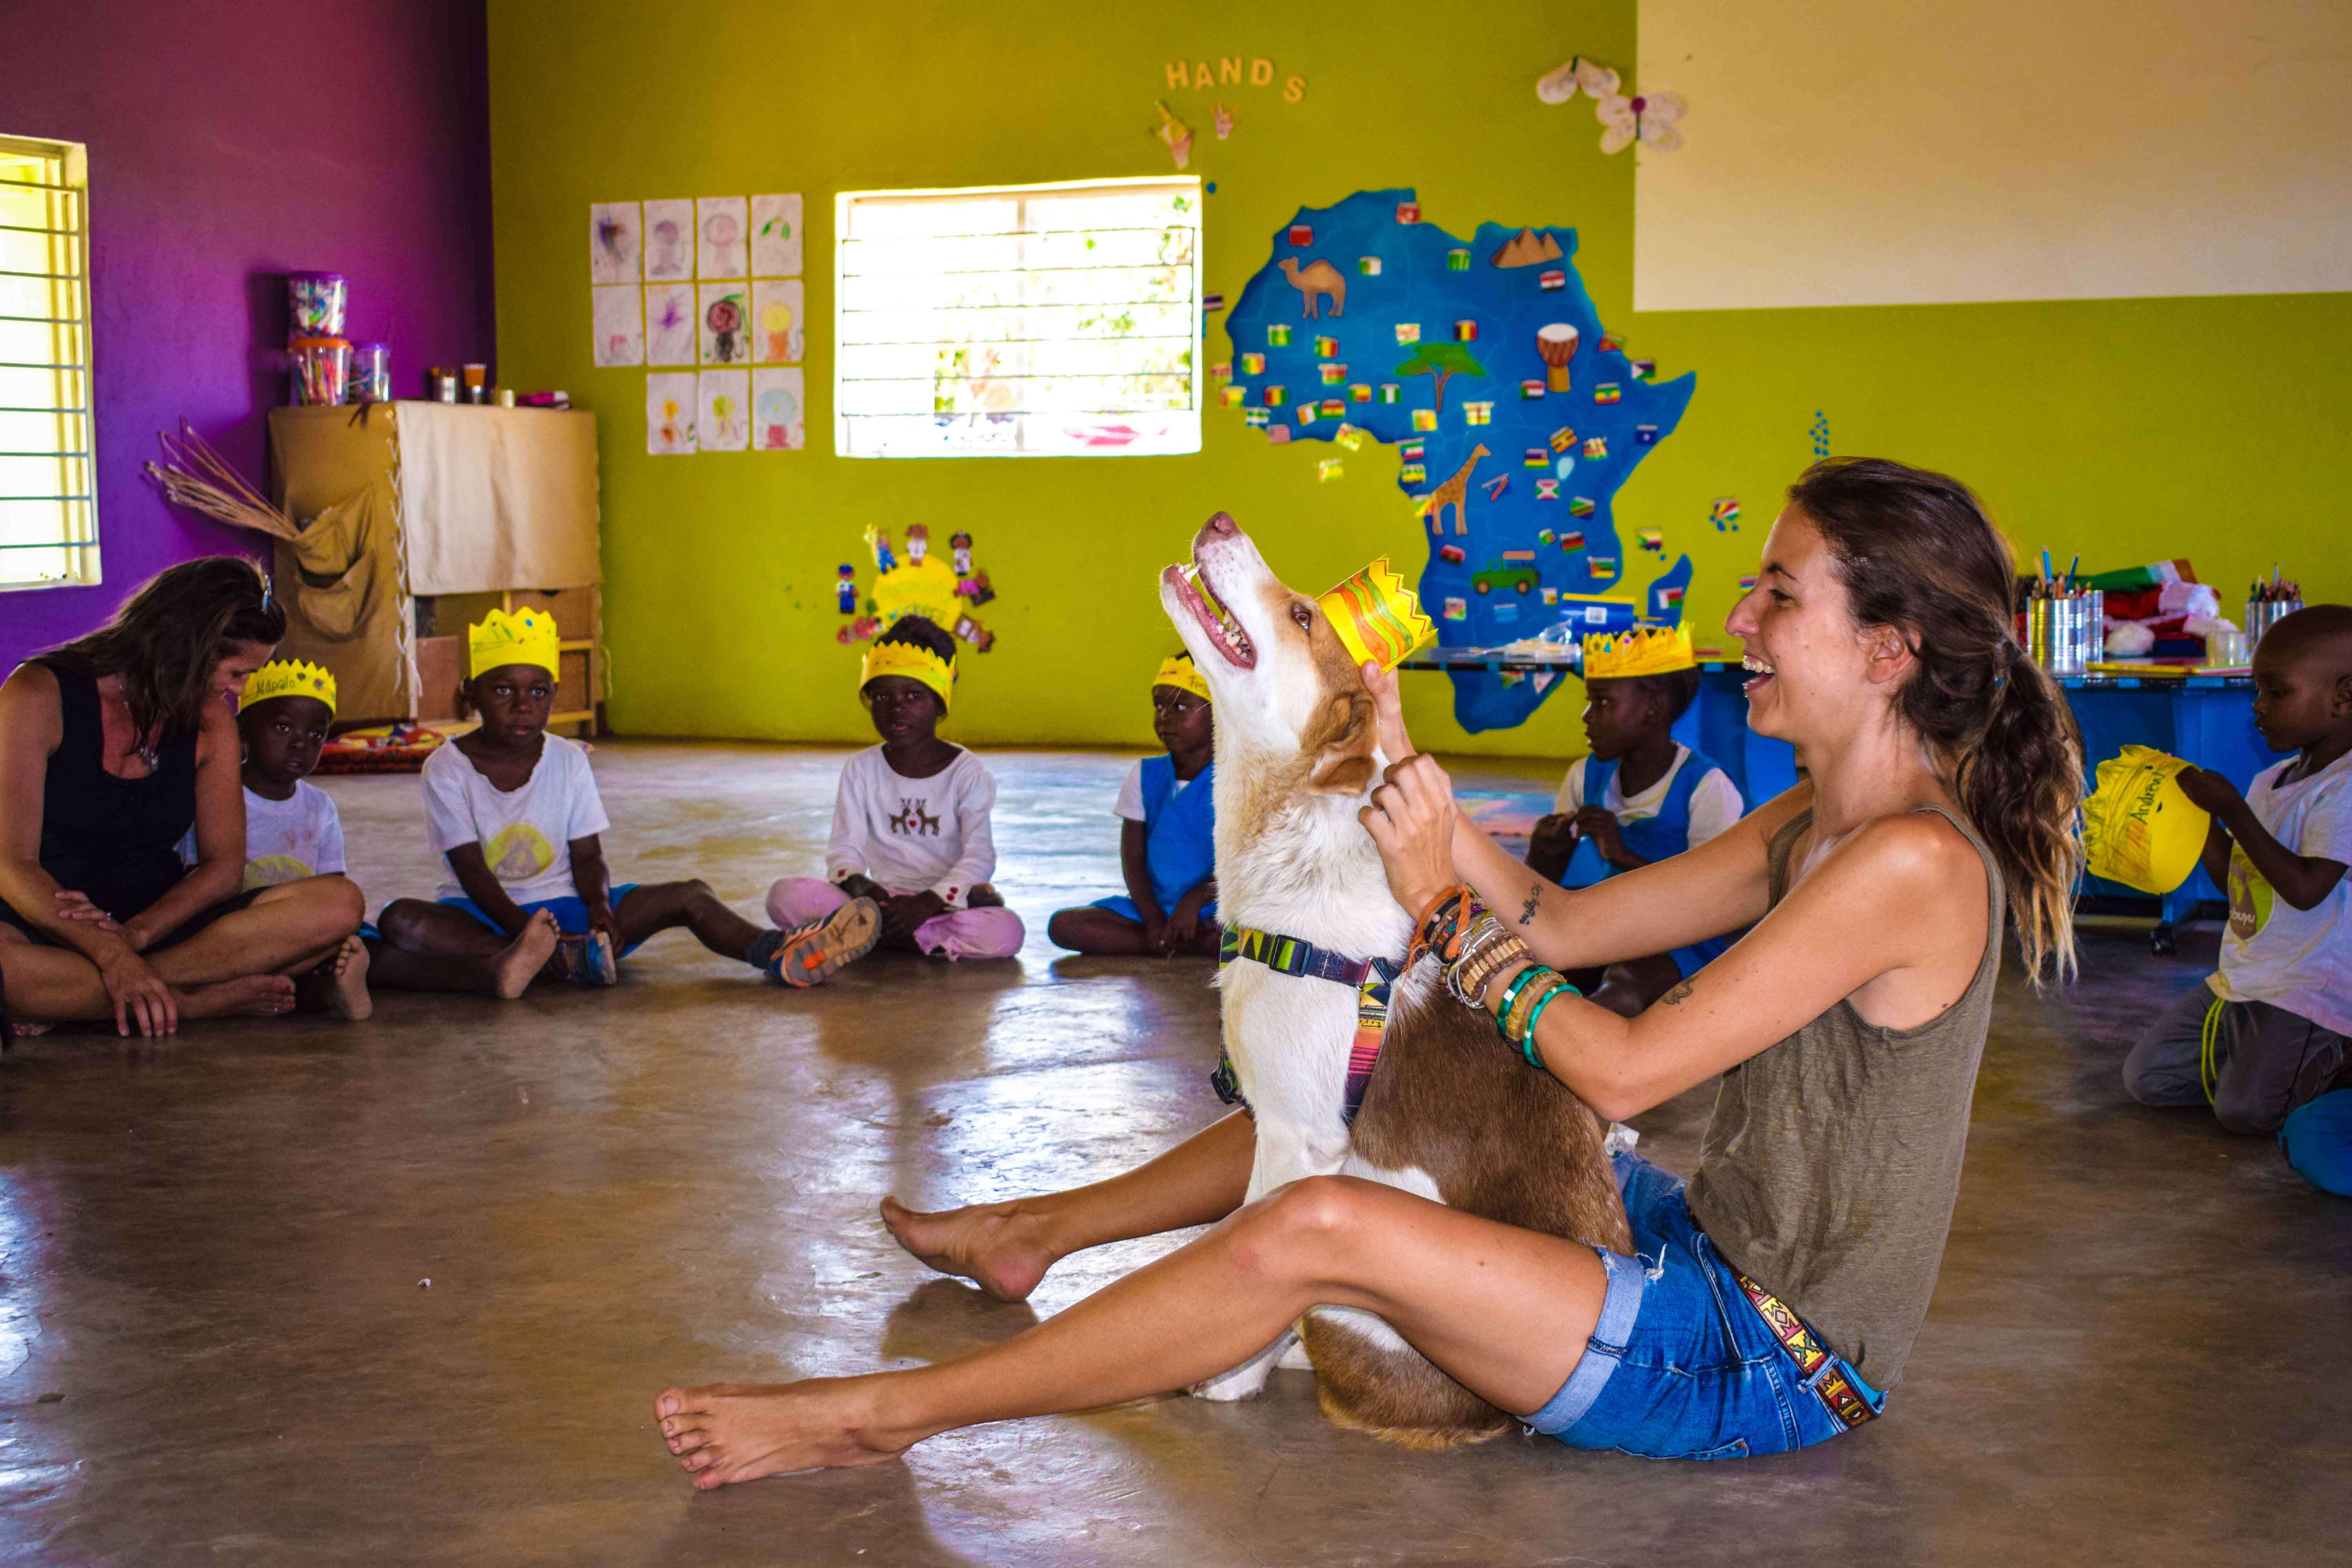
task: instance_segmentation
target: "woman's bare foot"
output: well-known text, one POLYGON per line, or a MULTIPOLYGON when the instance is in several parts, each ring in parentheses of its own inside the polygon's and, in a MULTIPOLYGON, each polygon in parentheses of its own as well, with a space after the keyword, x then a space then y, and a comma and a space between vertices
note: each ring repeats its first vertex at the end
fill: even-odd
POLYGON ((231 1016, 275 1016, 292 1011, 295 1005, 295 982, 291 977, 266 974, 239 978, 177 992, 179 1013, 184 1019, 231 1016))
POLYGON ((561 933, 552 913, 543 910, 533 912, 523 931, 492 961, 495 978, 495 994, 501 999, 511 1000, 520 997, 554 955, 561 933))
POLYGON ((878 1429, 872 1393, 877 1377, 813 1379, 782 1385, 719 1384, 689 1389, 672 1386, 656 1397, 656 1418, 667 1446, 700 1489, 796 1470, 869 1465, 898 1457, 916 1437, 886 1435, 878 1429))
POLYGON ((884 1223, 902 1247, 934 1270, 970 1279, 989 1295, 1008 1302, 1025 1300, 1059 1256, 1045 1240, 1043 1217, 1024 1210, 1018 1202, 977 1205, 934 1213, 913 1212, 893 1197, 886 1197, 879 1207, 884 1223))

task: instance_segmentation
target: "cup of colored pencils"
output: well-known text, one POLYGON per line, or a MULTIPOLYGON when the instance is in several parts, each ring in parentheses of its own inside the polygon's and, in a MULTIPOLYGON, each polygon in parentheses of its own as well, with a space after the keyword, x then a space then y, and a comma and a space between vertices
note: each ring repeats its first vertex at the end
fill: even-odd
POLYGON ((335 337, 307 337, 294 339, 289 349, 291 370, 291 402, 298 405, 338 405, 345 402, 350 382, 352 346, 347 340, 335 337))

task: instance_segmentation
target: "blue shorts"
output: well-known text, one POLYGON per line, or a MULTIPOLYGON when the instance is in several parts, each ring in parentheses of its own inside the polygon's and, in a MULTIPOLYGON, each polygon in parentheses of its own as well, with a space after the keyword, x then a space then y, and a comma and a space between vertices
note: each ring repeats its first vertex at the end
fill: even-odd
MULTIPOLYGON (((544 910, 552 913, 561 931, 572 935, 585 934, 589 929, 585 902, 574 895, 562 898, 520 903, 518 907, 527 915, 544 910)), ((437 900, 442 906, 460 910, 494 931, 506 934, 471 899, 457 897, 437 900)), ((639 884, 613 885, 608 890, 608 903, 616 910, 639 884)), ((632 943, 615 954, 617 958, 634 951, 642 943, 632 943)))
MULTIPOLYGON (((1601 1319, 1573 1373, 1549 1404, 1527 1419, 1527 1426, 1580 1448, 1613 1449, 1641 1457, 1719 1459, 1780 1452, 1816 1444, 1847 1430, 1773 1334, 1687 1209, 1682 1179, 1624 1151, 1612 1155, 1637 1257, 1599 1252, 1609 1277, 1601 1319)), ((1885 1400, 1846 1368, 1846 1373, 1875 1411, 1885 1400)))
MULTIPOLYGON (((1108 910, 1129 921, 1140 924, 1141 919, 1138 907, 1130 897, 1117 895, 1094 901, 1089 907, 1108 910)), ((1214 921, 1217 917, 1215 903, 1212 901, 1202 909, 1200 915, 1203 921, 1214 921)))

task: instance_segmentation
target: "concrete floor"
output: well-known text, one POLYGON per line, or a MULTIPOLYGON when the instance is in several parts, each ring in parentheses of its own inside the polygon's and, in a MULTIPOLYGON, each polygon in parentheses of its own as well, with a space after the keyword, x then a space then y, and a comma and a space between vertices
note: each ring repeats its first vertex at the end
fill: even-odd
MULTIPOLYGON (((2314 1563, 2346 1560, 2352 1510, 2352 1205, 2305 1188, 2266 1144, 2124 1102, 2116 1068, 2134 1027, 2210 965, 2210 933, 2158 961, 2137 937, 2093 935, 2081 984, 2042 998, 2006 982, 1980 1085, 1966 1177, 1935 1308, 1887 1419, 1811 1453, 1713 1466, 1663 1464, 1514 1439, 1445 1457, 1408 1454, 1328 1426, 1295 1373, 1255 1405, 1216 1407, 1180 1397, 943 1436, 898 1464, 691 1494, 646 1420, 649 1396, 667 1380, 772 1379, 951 1357, 1034 1321, 902 1257, 871 1216, 883 1192, 937 1205, 1076 1184, 1131 1164, 1218 1112, 1202 1076, 1217 1052, 1206 965, 1058 959, 1041 942, 1047 911, 1117 886, 1110 800, 1126 759, 1106 754, 996 754, 1001 883, 1034 933, 1021 959, 986 965, 875 962, 808 995, 776 992, 672 933, 636 956, 617 993, 547 989, 503 1008, 467 999, 390 995, 371 1024, 200 1025, 162 1046, 52 1035, 0 1067, 0 1551, 41 1563, 2314 1563)), ((772 875, 818 865, 839 752, 615 742, 598 750, 615 874, 640 881, 701 874, 748 910, 772 875)), ((433 887, 410 778, 331 780, 371 902, 433 887)), ((1168 1246, 1164 1239, 1070 1260, 1034 1301, 1048 1314, 1168 1246)), ((1702 1090, 1643 1118, 1645 1152, 1686 1170, 1708 1105, 1702 1090)))

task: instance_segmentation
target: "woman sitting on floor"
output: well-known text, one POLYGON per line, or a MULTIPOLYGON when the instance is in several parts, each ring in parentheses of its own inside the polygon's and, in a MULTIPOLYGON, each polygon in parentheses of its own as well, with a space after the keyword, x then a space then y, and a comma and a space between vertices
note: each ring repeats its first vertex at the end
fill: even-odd
POLYGON ((236 705, 247 678, 268 661, 286 626, 265 577, 246 559, 204 558, 167 569, 137 590, 107 626, 20 665, 0 686, 0 961, 17 1026, 112 1017, 120 1034, 170 1034, 183 1016, 283 1014, 300 1003, 364 1016, 364 951, 353 936, 362 916, 360 889, 340 875, 244 889, 245 818, 236 705), (197 861, 184 866, 175 847, 194 826, 197 861))
POLYGON ((1728 621, 1746 645, 1751 728, 1795 742, 1811 777, 1692 851, 1575 891, 1541 880, 1465 821, 1434 761, 1411 753, 1392 679, 1365 666, 1391 766, 1364 813, 1399 903, 1437 925, 1468 886, 1486 909, 1433 934, 1456 981, 1518 1033, 1496 1041, 1574 1089, 1604 1119, 1627 1119, 1722 1075, 1698 1172, 1688 1185, 1627 1152, 1615 1157, 1638 1259, 1469 1215, 1393 1186, 1335 1174, 1293 1182, 1244 1206, 1255 1152, 1251 1121, 1237 1111, 1136 1172, 1059 1195, 921 1215, 886 1201, 883 1216, 910 1253, 1009 1300, 1025 1297, 1059 1257, 1105 1242, 1213 1223, 1209 1233, 1025 1332, 958 1362, 845 1379, 664 1391, 655 1413, 670 1447, 702 1489, 786 1469, 875 1462, 950 1427, 1097 1406, 1197 1384, 1255 1357, 1311 1306, 1370 1310, 1471 1391, 1572 1446, 1663 1457, 1727 1458, 1816 1444, 1877 1415, 1925 1318, 1948 1231, 2008 910, 2030 969, 2069 967, 2081 746, 2061 695, 2013 641, 2009 551, 1958 482, 1884 461, 1843 460, 1809 469, 1767 541, 1760 580, 1728 621), (1630 1020, 1576 996, 1554 973, 1661 952, 1752 926, 1707 969, 1630 1020))

